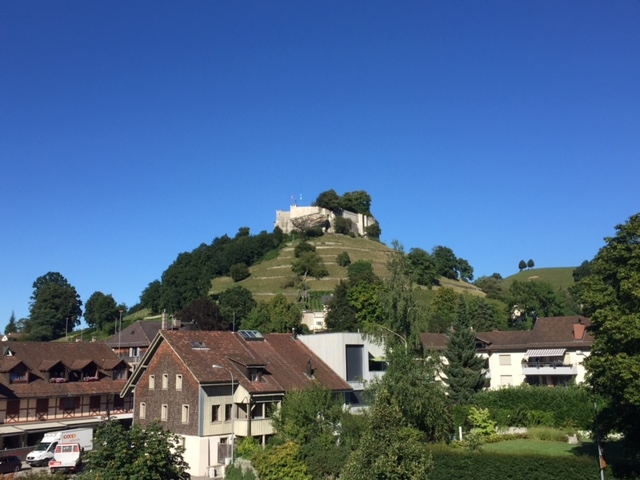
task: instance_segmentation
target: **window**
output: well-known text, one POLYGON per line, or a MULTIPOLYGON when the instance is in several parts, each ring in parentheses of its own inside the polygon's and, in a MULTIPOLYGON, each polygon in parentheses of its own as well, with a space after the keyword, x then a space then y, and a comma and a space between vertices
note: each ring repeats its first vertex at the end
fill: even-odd
POLYGON ((509 354, 502 354, 500 355, 499 356, 499 363, 500 365, 504 365, 506 366, 511 365, 511 355, 509 354))
POLYGON ((233 404, 226 404, 225 407, 225 421, 231 421, 232 419, 233 404))
POLYGON ((114 370, 113 379, 116 380, 125 380, 126 378, 126 372, 127 372, 126 368, 120 367, 114 370))
POLYGON ((167 374, 163 374, 162 379, 162 389, 164 390, 168 389, 169 377, 169 375, 167 374))
POLYGON ((36 402, 36 414, 38 417, 43 416, 48 414, 49 406, 49 400, 48 398, 45 398, 41 399, 37 399, 36 402))
POLYGON ((260 419, 264 418, 264 404, 259 403, 252 406, 251 411, 251 419, 260 419))
POLYGON ((73 410, 80 407, 80 397, 60 397, 59 409, 64 410, 73 410))
POLYGON ((219 422, 220 420, 220 405, 212 405, 211 412, 211 422, 219 422))
POLYGON ((168 419, 168 405, 166 404, 162 404, 161 409, 161 421, 167 421, 168 419))
POLYGON ((139 418, 141 419, 145 419, 146 417, 146 404, 145 402, 141 402, 140 404, 139 411, 139 418))
POLYGON ((155 388, 155 375, 150 375, 149 378, 149 388, 150 390, 154 390, 155 388))
POLYGON ((96 411, 96 412, 100 410, 101 404, 101 396, 99 395, 91 395, 89 401, 89 407, 92 412, 96 411))
POLYGON ((176 390, 182 391, 182 379, 183 379, 181 374, 177 374, 176 377, 176 390))
POLYGON ((132 357, 139 357, 140 355, 140 347, 130 347, 129 350, 129 356, 132 357))
POLYGON ((6 415, 9 416, 15 416, 19 415, 20 409, 20 400, 7 400, 6 409, 6 415))
POLYGON ((18 365, 11 371, 10 376, 10 383, 26 383, 28 380, 28 373, 26 368, 22 365, 18 365))
POLYGON ((346 345, 346 367, 347 381, 357 381, 363 378, 363 353, 364 349, 363 345, 346 345))
POLYGON ((115 395, 114 396, 113 403, 114 409, 120 410, 124 408, 124 398, 117 394, 115 395))
POLYGON ((188 424, 189 422, 189 405, 182 405, 182 423, 184 424, 188 424))
POLYGON ((500 384, 503 385, 511 385, 513 384, 512 377, 511 375, 501 375, 500 378, 500 384))

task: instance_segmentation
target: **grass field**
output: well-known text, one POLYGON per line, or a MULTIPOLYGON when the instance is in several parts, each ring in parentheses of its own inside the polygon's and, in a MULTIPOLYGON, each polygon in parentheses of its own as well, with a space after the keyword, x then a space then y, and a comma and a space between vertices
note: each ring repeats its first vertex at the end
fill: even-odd
POLYGON ((482 450, 486 452, 490 452, 512 454, 518 453, 537 454, 551 456, 560 456, 575 455, 576 445, 571 445, 566 442, 558 442, 524 439, 513 440, 483 445, 482 450))
POLYGON ((549 283, 556 287, 567 289, 574 283, 572 274, 575 267, 559 267, 557 268, 551 268, 527 269, 517 273, 504 279, 503 281, 505 288, 509 287, 511 283, 516 280, 521 281, 532 281, 541 280, 549 283))

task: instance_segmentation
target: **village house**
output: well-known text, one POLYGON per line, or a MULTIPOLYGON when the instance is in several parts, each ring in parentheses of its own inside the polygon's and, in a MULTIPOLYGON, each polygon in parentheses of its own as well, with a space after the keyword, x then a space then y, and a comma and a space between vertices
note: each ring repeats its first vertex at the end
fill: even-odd
POLYGON ((274 410, 279 408, 287 391, 304 389, 317 384, 329 389, 344 399, 352 390, 350 384, 346 382, 294 335, 286 334, 261 334, 256 331, 196 331, 160 330, 136 369, 122 391, 124 397, 134 394, 135 401, 134 422, 144 426, 158 420, 169 430, 180 435, 184 442, 186 460, 190 466, 189 474, 197 476, 220 476, 233 455, 234 438, 252 436, 263 444, 274 433, 270 418, 274 410))
POLYGON ((127 422, 132 418, 132 397, 119 395, 127 380, 128 366, 104 343, 23 342, 13 341, 2 345, 2 356, 0 360, 0 449, 18 449, 34 445, 42 436, 43 432, 59 430, 80 426, 95 426, 109 417, 127 422))

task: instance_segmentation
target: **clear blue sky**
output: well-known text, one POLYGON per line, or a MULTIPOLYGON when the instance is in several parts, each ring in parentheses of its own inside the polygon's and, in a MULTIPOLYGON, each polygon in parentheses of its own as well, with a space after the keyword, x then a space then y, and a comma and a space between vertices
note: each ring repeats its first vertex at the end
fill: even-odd
POLYGON ((538 267, 575 266, 593 257, 614 228, 640 209, 640 2, 636 0, 602 1, 321 1, 89 1, 40 2, 0 1, 0 328, 15 310, 16 318, 27 317, 33 280, 52 270, 63 274, 85 301, 98 290, 132 306, 148 283, 158 278, 180 253, 247 225, 253 233, 272 230, 276 209, 287 209, 293 194, 308 205, 322 191, 366 190, 373 198, 372 211, 381 224, 385 244, 397 238, 406 248, 445 245, 470 262, 477 276, 498 272, 505 277, 517 271, 518 261, 533 259, 538 267))

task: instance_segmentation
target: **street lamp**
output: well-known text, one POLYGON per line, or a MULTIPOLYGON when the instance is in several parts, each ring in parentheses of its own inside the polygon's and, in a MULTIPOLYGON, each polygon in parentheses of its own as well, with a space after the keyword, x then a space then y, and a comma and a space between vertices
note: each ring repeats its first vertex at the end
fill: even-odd
POLYGON ((231 420, 231 465, 234 461, 234 453, 235 435, 234 422, 235 416, 233 410, 234 403, 233 400, 233 395, 234 379, 233 372, 228 368, 220 365, 214 364, 211 368, 218 369, 223 369, 228 371, 231 377, 231 393, 232 397, 231 420))

